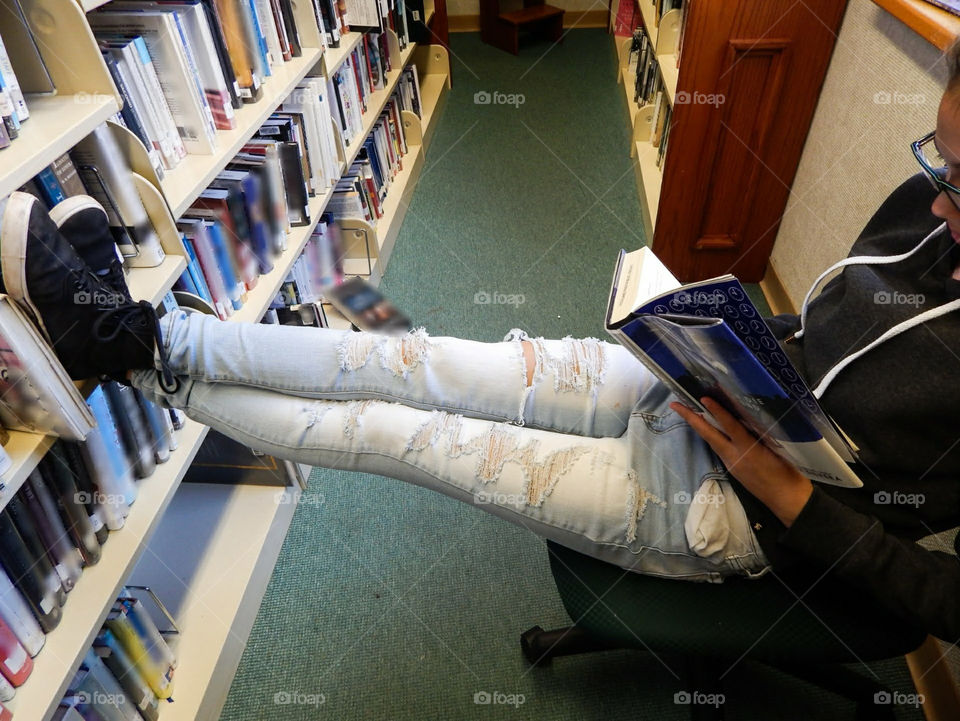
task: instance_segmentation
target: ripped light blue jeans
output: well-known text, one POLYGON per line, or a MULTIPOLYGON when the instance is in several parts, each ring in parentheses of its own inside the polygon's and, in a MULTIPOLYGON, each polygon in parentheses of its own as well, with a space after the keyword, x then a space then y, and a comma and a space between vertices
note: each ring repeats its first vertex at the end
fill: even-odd
POLYGON ((631 570, 659 576, 717 582, 730 575, 760 576, 770 568, 722 466, 709 448, 668 406, 671 393, 622 347, 593 339, 531 340, 537 362, 530 387, 519 330, 499 344, 429 336, 421 329, 402 336, 269 325, 225 323, 212 317, 176 311, 160 319, 170 365, 182 382, 177 393, 164 393, 153 370, 135 371, 130 381, 153 401, 174 408, 248 446, 299 463, 379 474, 418 484, 474 505, 568 547, 631 570))

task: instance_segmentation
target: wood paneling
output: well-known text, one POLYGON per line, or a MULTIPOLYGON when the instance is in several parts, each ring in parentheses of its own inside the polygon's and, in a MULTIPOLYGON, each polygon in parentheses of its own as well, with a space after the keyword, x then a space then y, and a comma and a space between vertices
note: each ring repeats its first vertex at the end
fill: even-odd
POLYGON ((812 118, 847 0, 812 0, 801 4, 790 0, 740 1, 692 4, 684 43, 688 51, 681 60, 676 103, 664 173, 653 248, 680 280, 689 281, 731 272, 750 283, 762 279, 812 118))

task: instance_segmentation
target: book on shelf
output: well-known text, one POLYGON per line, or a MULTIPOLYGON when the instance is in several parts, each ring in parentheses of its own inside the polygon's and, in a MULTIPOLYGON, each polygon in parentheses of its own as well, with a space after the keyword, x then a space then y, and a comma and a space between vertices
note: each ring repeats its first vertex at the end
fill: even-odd
POLYGON ((94 642, 94 651, 120 684, 128 698, 138 711, 145 721, 159 721, 159 700, 142 676, 126 651, 110 629, 102 629, 94 642))
POLYGON ((5 123, 9 113, 11 124, 18 126, 29 118, 29 110, 5 46, 0 35, 0 85, 5 95, 5 100, 10 106, 10 110, 4 112, 5 123))
POLYGON ((147 151, 152 166, 159 177, 164 177, 164 171, 175 168, 186 155, 186 151, 165 98, 161 92, 156 92, 159 82, 150 56, 141 36, 131 38, 113 37, 100 37, 98 44, 107 67, 123 99, 121 114, 125 126, 139 138, 147 151))
POLYGON ((777 454, 794 464, 813 480, 851 488, 863 485, 848 464, 856 461, 856 448, 829 418, 792 364, 737 279, 730 275, 689 284, 680 284, 647 247, 630 253, 621 250, 612 282, 605 322, 607 331, 677 395, 679 400, 715 423, 699 400, 707 395, 740 420, 777 454))
POLYGON ((4 567, 0 567, 0 616, 13 632, 31 657, 35 657, 41 650, 45 642, 46 636, 25 598, 14 585, 4 567))
POLYGON ((182 31, 178 14, 146 9, 131 10, 127 2, 116 5, 111 3, 89 14, 88 19, 97 37, 142 38, 153 64, 162 94, 166 100, 187 153, 210 154, 216 152, 216 128, 211 109, 201 86, 190 44, 182 41, 182 31))
MULTIPOLYGON (((74 571, 63 566, 55 568, 53 556, 48 553, 48 546, 41 534, 31 506, 38 502, 34 499, 27 499, 31 492, 27 490, 16 494, 9 500, 3 512, 9 516, 4 522, 10 522, 19 534, 26 550, 40 575, 44 580, 46 589, 53 593, 58 604, 62 606, 66 599, 66 593, 79 577, 81 570, 78 558, 74 571)), ((41 507, 39 514, 44 513, 41 507)))
POLYGON ((38 466, 50 494, 55 501, 70 542, 78 551, 84 566, 91 566, 99 562, 101 555, 101 545, 82 498, 68 466, 56 457, 56 452, 48 452, 38 466))
POLYGON ((50 347, 40 336, 34 325, 8 296, 0 294, 0 422, 5 428, 44 433, 52 433, 68 439, 82 440, 93 427, 93 419, 76 388, 50 347))
POLYGON ((138 607, 139 601, 127 598, 121 598, 113 605, 104 626, 112 632, 132 663, 157 697, 161 699, 169 699, 173 692, 173 664, 168 661, 172 653, 146 612, 140 613, 138 607))
POLYGON ((79 668, 70 683, 65 697, 61 705, 74 708, 84 718, 94 718, 106 721, 142 721, 134 704, 127 697, 119 683, 109 671, 93 648, 87 651, 79 668))
POLYGON ((69 153, 89 194, 100 203, 106 211, 113 236, 129 267, 155 267, 163 262, 165 254, 157 234, 135 186, 131 181, 132 172, 112 132, 106 124, 101 124, 75 146, 69 153))
POLYGON ((58 625, 62 617, 62 608, 58 589, 50 589, 51 578, 43 576, 36 563, 36 559, 29 549, 15 525, 9 513, 0 513, 0 561, 7 576, 17 591, 29 606, 30 610, 44 632, 48 633, 58 625))

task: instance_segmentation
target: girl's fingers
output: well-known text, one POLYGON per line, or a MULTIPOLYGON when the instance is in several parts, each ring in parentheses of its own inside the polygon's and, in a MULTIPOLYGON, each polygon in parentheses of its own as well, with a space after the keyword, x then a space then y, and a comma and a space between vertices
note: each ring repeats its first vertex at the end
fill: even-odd
POLYGON ((730 441, 727 436, 708 422, 699 414, 678 402, 673 402, 669 406, 678 413, 719 455, 723 456, 730 447, 730 441))
POLYGON ((734 444, 746 442, 753 443, 756 439, 744 426, 741 422, 721 405, 712 399, 705 397, 700 400, 721 426, 726 434, 734 444))

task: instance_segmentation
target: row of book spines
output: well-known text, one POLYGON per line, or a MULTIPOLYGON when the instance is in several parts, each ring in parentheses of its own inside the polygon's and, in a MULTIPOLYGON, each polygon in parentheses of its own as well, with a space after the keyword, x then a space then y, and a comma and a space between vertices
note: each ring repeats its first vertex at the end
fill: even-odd
MULTIPOLYGON (((152 405, 131 388, 108 384, 95 388, 88 401, 98 425, 84 443, 57 440, 0 515, 0 618, 29 657, 38 654, 44 644, 44 635, 57 627, 70 592, 79 580, 84 567, 97 564, 110 531, 121 528, 138 491, 133 479, 149 476, 156 464, 166 461, 177 444, 172 431, 182 425, 183 417, 152 405)), ((7 679, 13 687, 21 684, 29 673, 29 667, 17 677, 7 679)), ((11 689, 0 689, 0 700, 7 698, 11 689)))
MULTIPOLYGON (((219 194, 218 199, 206 190, 179 223, 187 253, 187 268, 176 283, 175 288, 201 297, 211 305, 222 319, 228 318, 246 302, 245 293, 253 289, 260 274, 270 270, 262 261, 268 250, 257 247, 254 237, 257 217, 276 218, 267 209, 255 209, 255 202, 242 186, 219 194), (257 258, 259 268, 252 268, 245 259, 257 258)), ((293 138, 301 160, 300 164, 290 161, 284 164, 282 200, 286 201, 287 217, 293 207, 298 215, 298 226, 310 221, 308 204, 302 191, 310 176, 308 159, 311 150, 303 122, 294 123, 300 112, 277 112, 260 131, 256 142, 277 143, 276 138, 293 138)), ((384 114, 389 116, 394 138, 400 136, 399 144, 405 147, 397 102, 392 99, 384 114)), ((368 67, 373 64, 382 67, 376 41, 372 40, 354 51, 367 59, 368 67), (372 64, 368 54, 376 54, 372 64)), ((316 87, 308 84, 296 90, 299 103, 284 102, 280 107, 309 108, 303 102, 305 93, 316 92, 316 87)), ((326 175, 332 175, 336 167, 334 148, 330 146, 325 149, 326 175)), ((337 102, 341 117, 345 115, 342 96, 337 95, 337 102)), ((319 114, 320 127, 329 126, 328 115, 319 114)), ((272 227, 272 232, 286 232, 272 227)))
POLYGON ((398 91, 388 102, 360 151, 356 160, 340 180, 331 201, 331 209, 345 217, 353 217, 375 222, 384 215, 384 202, 389 188, 393 180, 402 169, 402 159, 406 152, 406 142, 399 110, 400 104, 398 91))
POLYGON ((324 288, 342 283, 344 278, 343 266, 344 254, 340 228, 333 214, 328 212, 322 215, 306 244, 303 251, 291 267, 270 307, 273 310, 319 301, 323 297, 324 288))
POLYGON ((29 111, 22 91, 4 45, 2 37, 0 37, 0 149, 8 147, 18 138, 21 126, 29 117, 29 111))
POLYGON ((131 171, 115 139, 105 123, 96 128, 70 151, 60 156, 18 190, 36 196, 48 210, 72 196, 90 195, 101 204, 105 211, 115 240, 125 255, 135 259, 134 264, 146 267, 158 266, 166 257, 159 238, 139 195, 129 181, 131 171))
POLYGON ((104 625, 71 681, 54 717, 59 720, 96 718, 108 721, 155 721, 159 718, 160 700, 172 700, 174 670, 177 664, 175 655, 141 601, 135 597, 130 589, 124 589, 111 610, 104 625))
POLYGON ((160 168, 173 168, 188 152, 213 153, 216 145, 216 131, 235 128, 234 107, 260 99, 262 80, 272 74, 271 68, 302 54, 291 0, 245 2, 241 0, 205 0, 165 6, 140 2, 113 3, 89 15, 105 59, 125 104, 119 118, 140 138, 160 168))

